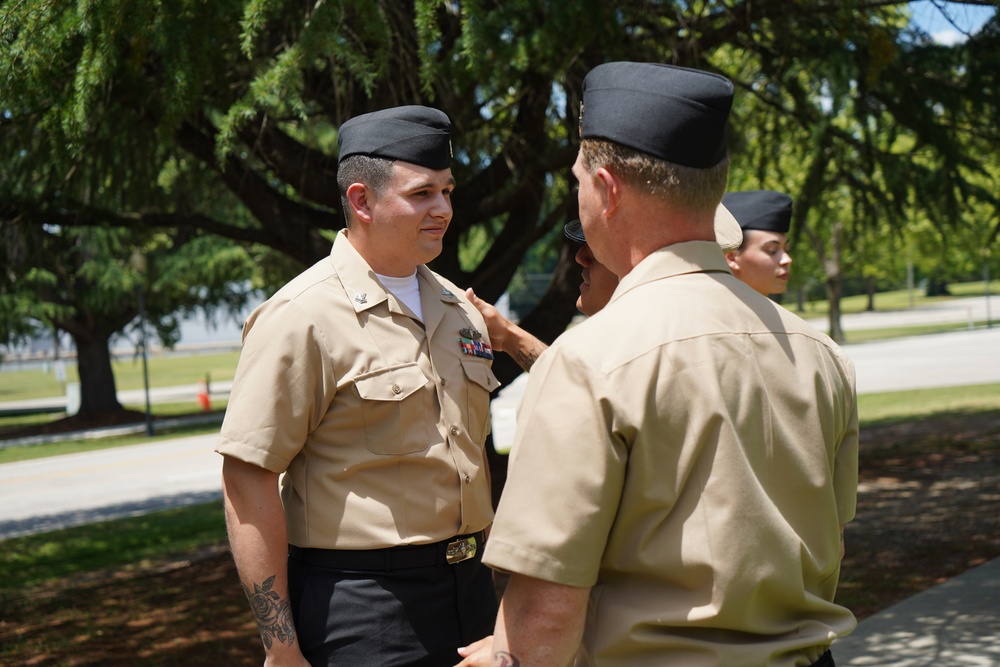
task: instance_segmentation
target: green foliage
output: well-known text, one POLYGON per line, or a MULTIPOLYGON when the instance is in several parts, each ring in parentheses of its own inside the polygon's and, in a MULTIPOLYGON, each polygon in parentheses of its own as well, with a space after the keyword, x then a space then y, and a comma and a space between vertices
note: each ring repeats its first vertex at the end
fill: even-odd
MULTIPOLYGON (((0 5, 0 214, 4 240, 37 234, 14 230, 13 221, 34 228, 128 229, 134 236, 122 242, 119 264, 135 249, 144 249, 155 272, 144 285, 164 305, 157 314, 161 335, 169 338, 170 316, 236 298, 237 288, 196 286, 197 273, 164 259, 174 253, 199 264, 210 283, 227 275, 233 285, 269 287, 325 254, 342 219, 335 177, 336 127, 353 115, 397 104, 429 104, 446 110, 455 125, 455 219, 435 269, 491 299, 499 297, 524 264, 546 265, 559 253, 561 225, 575 216, 575 196, 566 181, 575 153, 581 82, 589 68, 613 59, 667 62, 718 71, 734 80, 738 93, 732 122, 733 189, 770 188, 791 193, 796 201, 794 280, 810 288, 858 279, 889 283, 902 279, 901 236, 923 236, 925 223, 938 232, 912 247, 928 260, 919 270, 948 277, 973 270, 968 255, 997 238, 997 75, 1000 71, 997 18, 966 42, 947 46, 934 43, 908 25, 909 3, 818 2, 764 3, 528 0, 451 2, 446 0, 330 0, 305 5, 278 0, 148 0, 65 3, 27 0, 0 5), (241 252, 194 240, 204 236, 229 239, 241 252)), ((0 313, 28 313, 0 333, 19 336, 74 303, 47 301, 40 320, 30 298, 7 277, 1 281, 0 313)), ((94 258, 82 273, 105 303, 137 280, 125 268, 94 258)), ((59 261, 34 264, 40 281, 65 280, 59 261)), ((109 240, 82 235, 76 239, 111 253, 109 240)), ((553 298, 572 299, 568 286, 555 282, 553 298)), ((554 317, 548 337, 567 323, 554 317)))

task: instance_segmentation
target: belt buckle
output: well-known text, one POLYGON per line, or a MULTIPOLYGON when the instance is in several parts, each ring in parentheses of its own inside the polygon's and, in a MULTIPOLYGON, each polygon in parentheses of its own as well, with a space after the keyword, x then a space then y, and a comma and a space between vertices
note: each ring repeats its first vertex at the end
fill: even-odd
POLYGON ((477 544, 475 535, 459 539, 449 542, 446 549, 446 559, 448 564, 455 564, 471 558, 475 556, 477 551, 477 544))

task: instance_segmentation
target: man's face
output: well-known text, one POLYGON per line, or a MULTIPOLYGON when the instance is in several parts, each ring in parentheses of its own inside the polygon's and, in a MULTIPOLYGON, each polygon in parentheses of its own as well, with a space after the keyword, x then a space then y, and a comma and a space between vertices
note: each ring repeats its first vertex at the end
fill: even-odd
POLYGON ((609 301, 619 281, 618 277, 605 266, 595 259, 588 243, 584 244, 576 254, 575 261, 583 267, 581 275, 580 295, 576 303, 577 309, 585 315, 593 315, 602 309, 609 301))
POLYGON ((745 242, 740 250, 726 253, 727 260, 734 275, 757 291, 764 295, 785 293, 787 287, 792 259, 788 252, 789 244, 786 234, 761 230, 744 230, 745 242))
POLYGON ((412 274, 417 265, 429 262, 440 254, 444 237, 453 215, 451 195, 456 185, 450 169, 438 170, 396 160, 393 166, 393 178, 379 197, 370 192, 368 200, 372 215, 371 241, 376 255, 377 272, 395 276, 407 276, 412 274))

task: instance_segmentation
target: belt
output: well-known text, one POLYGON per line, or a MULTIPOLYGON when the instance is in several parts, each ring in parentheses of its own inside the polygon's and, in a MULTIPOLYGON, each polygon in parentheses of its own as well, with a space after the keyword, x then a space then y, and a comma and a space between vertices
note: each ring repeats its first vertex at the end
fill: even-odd
POLYGON ((483 535, 482 531, 474 534, 454 537, 440 542, 424 545, 411 545, 369 550, 342 550, 307 548, 289 545, 289 557, 305 565, 347 570, 390 571, 394 570, 451 565, 473 558, 482 542, 483 535))

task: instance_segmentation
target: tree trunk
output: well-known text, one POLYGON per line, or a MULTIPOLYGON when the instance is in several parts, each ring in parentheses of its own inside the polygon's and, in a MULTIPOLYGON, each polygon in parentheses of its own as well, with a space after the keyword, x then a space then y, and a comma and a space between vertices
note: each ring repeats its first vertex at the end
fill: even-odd
POLYGON ((124 409, 118 400, 115 379, 112 368, 109 347, 110 335, 96 334, 92 336, 74 336, 77 351, 78 369, 81 386, 81 401, 80 414, 90 416, 102 413, 116 412, 124 409))
POLYGON ((866 312, 875 312, 875 300, 876 288, 874 279, 869 277, 866 281, 867 301, 866 312))
POLYGON ((931 276, 927 280, 927 286, 925 295, 929 297, 936 296, 949 296, 950 294, 947 281, 931 276))

